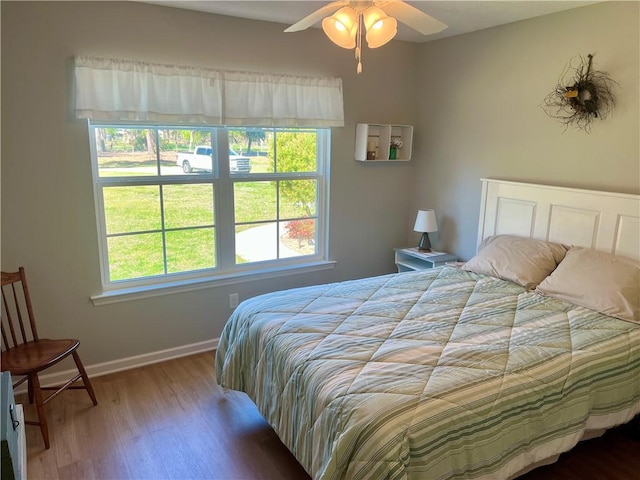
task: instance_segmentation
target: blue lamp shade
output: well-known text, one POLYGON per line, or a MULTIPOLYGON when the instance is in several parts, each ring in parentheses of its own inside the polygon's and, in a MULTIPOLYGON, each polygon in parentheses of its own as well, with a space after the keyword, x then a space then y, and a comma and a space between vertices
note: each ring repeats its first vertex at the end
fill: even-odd
POLYGON ((432 208, 428 210, 419 210, 416 219, 414 226, 414 231, 423 233, 418 246, 418 250, 429 252, 431 251, 431 245, 428 233, 431 232, 436 232, 438 229, 435 212, 432 208))

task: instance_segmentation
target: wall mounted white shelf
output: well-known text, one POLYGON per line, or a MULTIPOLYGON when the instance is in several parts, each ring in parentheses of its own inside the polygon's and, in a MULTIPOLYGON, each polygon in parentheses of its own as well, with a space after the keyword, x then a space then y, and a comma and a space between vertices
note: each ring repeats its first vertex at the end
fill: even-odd
POLYGON ((407 161, 411 160, 412 148, 413 126, 405 125, 373 124, 358 123, 356 127, 355 156, 355 160, 367 162, 390 162, 407 161), (401 148, 394 149, 392 143, 401 142, 401 148))

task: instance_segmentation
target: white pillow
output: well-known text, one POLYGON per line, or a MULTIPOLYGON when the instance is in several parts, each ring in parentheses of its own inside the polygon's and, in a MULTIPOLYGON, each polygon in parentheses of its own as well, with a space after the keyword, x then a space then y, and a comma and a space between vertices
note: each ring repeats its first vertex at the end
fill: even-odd
POLYGON ((489 237, 480 244, 478 254, 463 265, 462 269, 511 281, 519 284, 531 291, 554 270, 564 257, 568 248, 563 245, 530 238, 511 235, 498 235, 489 237))
POLYGON ((536 288, 536 292, 573 303, 599 312, 609 316, 640 323, 640 263, 620 256, 581 247, 571 247, 557 269, 536 288))

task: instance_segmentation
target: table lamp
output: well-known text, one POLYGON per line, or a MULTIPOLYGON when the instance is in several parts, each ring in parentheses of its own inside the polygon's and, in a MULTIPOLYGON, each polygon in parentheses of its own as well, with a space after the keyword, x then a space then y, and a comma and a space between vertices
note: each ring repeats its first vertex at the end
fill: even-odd
POLYGON ((420 251, 431 252, 431 245, 428 234, 430 232, 436 232, 438 229, 435 212, 432 208, 428 210, 418 210, 418 211, 414 227, 414 231, 423 233, 419 243, 418 248, 420 251))

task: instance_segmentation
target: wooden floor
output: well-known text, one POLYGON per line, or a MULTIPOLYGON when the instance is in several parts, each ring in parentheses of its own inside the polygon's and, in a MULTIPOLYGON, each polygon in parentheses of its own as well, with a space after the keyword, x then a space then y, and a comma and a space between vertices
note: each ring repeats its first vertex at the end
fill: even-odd
MULTIPOLYGON (((93 407, 86 392, 81 390, 65 392, 46 406, 50 424, 51 448, 45 451, 38 427, 27 426, 28 478, 33 480, 56 479, 118 479, 248 479, 309 480, 308 476, 260 415, 253 404, 245 395, 233 392, 225 393, 215 382, 213 370, 213 353, 206 353, 92 379, 100 405, 93 407)), ((529 480, 589 480, 640 480, 640 441, 633 440, 630 427, 624 426, 610 432, 604 437, 582 443, 571 452, 562 456, 558 463, 532 471, 521 479, 529 480)), ((25 415, 33 415, 32 407, 25 405, 25 415)), ((27 403, 23 395, 16 400, 27 403)))

